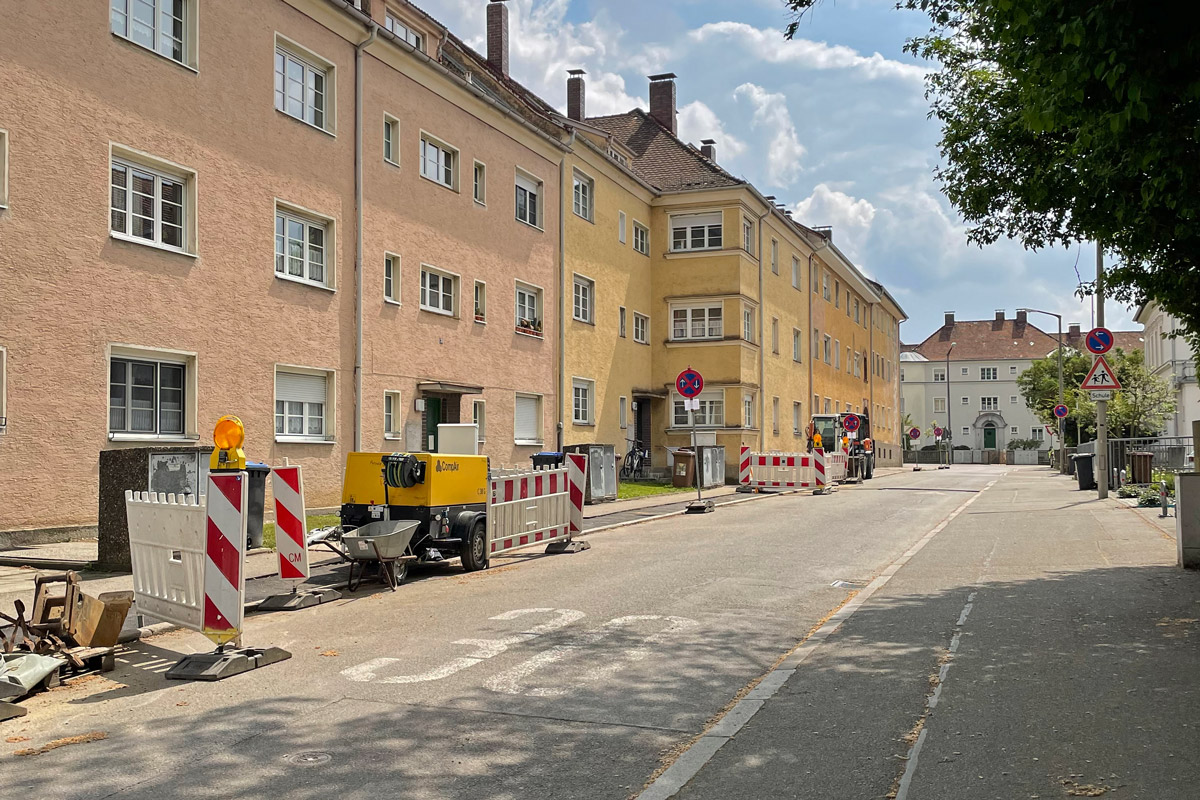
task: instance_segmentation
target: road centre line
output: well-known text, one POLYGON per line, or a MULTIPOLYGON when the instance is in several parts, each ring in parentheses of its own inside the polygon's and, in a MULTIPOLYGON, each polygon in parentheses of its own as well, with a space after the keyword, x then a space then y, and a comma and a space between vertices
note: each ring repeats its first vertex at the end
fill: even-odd
POLYGON ((996 483, 998 479, 991 481, 965 501, 886 568, 872 581, 800 644, 750 692, 727 712, 708 730, 695 739, 681 755, 637 796, 639 800, 667 800, 677 794, 708 762, 762 707, 812 653, 939 533, 996 483))

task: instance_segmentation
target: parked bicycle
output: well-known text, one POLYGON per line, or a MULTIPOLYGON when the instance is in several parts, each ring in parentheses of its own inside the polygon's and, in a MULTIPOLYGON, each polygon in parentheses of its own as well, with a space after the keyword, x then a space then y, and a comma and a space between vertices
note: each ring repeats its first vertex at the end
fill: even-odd
POLYGON ((650 454, 649 450, 642 447, 640 442, 630 439, 625 440, 630 446, 623 460, 620 474, 622 479, 642 479, 646 477, 645 468, 649 466, 650 454))

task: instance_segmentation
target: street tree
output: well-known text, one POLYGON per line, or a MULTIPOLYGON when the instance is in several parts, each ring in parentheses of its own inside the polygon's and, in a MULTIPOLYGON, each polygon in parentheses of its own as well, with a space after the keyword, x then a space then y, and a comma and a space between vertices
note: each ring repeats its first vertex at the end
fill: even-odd
MULTIPOLYGON (((932 24, 927 34, 907 41, 906 50, 936 64, 926 81, 932 116, 942 124, 941 165, 935 174, 949 200, 970 225, 969 238, 981 246, 1009 236, 1031 249, 1098 241, 1115 259, 1105 279, 1109 295, 1131 304, 1151 299, 1182 321, 1182 332, 1200 361, 1200 165, 1197 121, 1200 117, 1200 29, 1183 21, 1189 5, 1102 0, 902 0, 897 7, 926 13, 932 24)), ((785 34, 792 38, 802 15, 821 0, 783 0, 794 16, 785 34)))
POLYGON ((1169 385, 1164 378, 1153 375, 1145 365, 1144 354, 1140 349, 1122 353, 1117 363, 1113 365, 1123 389, 1114 394, 1113 400, 1109 405, 1108 416, 1110 431, 1115 435, 1130 437, 1153 436, 1164 430, 1166 419, 1175 411, 1176 403, 1169 385))

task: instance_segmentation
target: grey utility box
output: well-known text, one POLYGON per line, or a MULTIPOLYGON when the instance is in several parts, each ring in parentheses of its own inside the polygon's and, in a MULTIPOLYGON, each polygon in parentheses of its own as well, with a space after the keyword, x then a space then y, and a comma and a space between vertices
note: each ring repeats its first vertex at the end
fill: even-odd
POLYGON ((588 473, 586 478, 585 503, 593 503, 616 500, 618 488, 615 445, 603 444, 581 444, 564 447, 565 452, 586 454, 588 458, 588 473))
POLYGON ((698 467, 700 471, 701 488, 714 488, 725 484, 725 447, 721 445, 708 445, 706 446, 698 446, 699 456, 698 467))

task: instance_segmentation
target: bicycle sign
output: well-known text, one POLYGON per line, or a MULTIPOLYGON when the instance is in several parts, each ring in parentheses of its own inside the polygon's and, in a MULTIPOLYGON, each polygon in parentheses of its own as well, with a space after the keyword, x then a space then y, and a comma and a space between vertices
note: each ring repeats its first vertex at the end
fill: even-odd
POLYGON ((1108 328, 1098 327, 1090 331, 1087 335, 1085 342, 1088 351, 1094 354, 1101 355, 1110 351, 1114 343, 1114 337, 1112 333, 1108 328))
POLYGON ((691 399, 696 397, 702 392, 704 385, 704 380, 700 373, 689 367, 680 373, 677 377, 675 385, 680 394, 685 398, 691 399))

